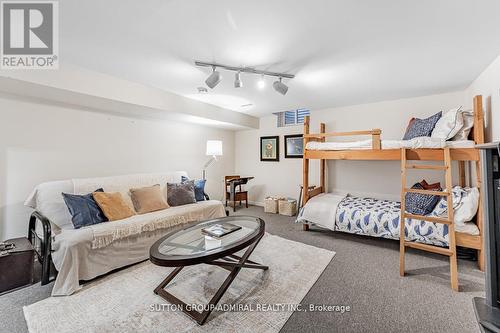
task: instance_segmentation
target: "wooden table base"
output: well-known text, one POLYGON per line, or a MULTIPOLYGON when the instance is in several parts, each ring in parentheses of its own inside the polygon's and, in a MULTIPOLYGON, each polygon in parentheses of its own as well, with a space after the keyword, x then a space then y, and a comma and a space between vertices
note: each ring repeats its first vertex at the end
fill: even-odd
POLYGON ((188 308, 187 304, 175 296, 164 289, 185 266, 178 267, 165 278, 153 292, 172 304, 179 306, 182 310, 185 313, 195 320, 199 325, 203 325, 216 305, 220 300, 238 274, 242 268, 258 269, 267 270, 269 266, 265 266, 247 259, 251 254, 261 239, 262 237, 248 247, 242 257, 232 254, 220 259, 206 263, 206 264, 218 266, 231 272, 206 306, 204 312, 199 312, 195 310, 188 308))

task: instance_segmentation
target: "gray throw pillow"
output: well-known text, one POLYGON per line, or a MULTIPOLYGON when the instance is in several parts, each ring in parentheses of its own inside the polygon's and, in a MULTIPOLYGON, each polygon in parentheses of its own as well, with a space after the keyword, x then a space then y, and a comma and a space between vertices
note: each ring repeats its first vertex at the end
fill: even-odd
POLYGON ((178 206, 187 204, 196 203, 195 190, 194 181, 187 181, 182 183, 167 183, 167 201, 170 206, 178 206))
POLYGON ((430 137, 435 126, 438 121, 442 116, 442 112, 440 112, 428 118, 424 119, 415 119, 408 128, 402 140, 409 140, 418 137, 430 137))

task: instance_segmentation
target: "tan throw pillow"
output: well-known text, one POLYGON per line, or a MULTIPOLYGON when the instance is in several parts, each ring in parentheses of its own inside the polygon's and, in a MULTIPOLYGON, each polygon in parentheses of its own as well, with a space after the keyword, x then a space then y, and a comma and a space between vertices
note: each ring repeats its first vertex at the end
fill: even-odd
POLYGON ((152 212, 169 208, 168 204, 164 200, 159 184, 150 187, 138 188, 130 189, 130 194, 135 211, 139 214, 142 214, 152 212))
POLYGON ((122 197, 121 193, 117 192, 95 192, 92 194, 94 199, 105 215, 109 221, 114 221, 124 219, 129 217, 135 215, 135 213, 127 204, 122 197))

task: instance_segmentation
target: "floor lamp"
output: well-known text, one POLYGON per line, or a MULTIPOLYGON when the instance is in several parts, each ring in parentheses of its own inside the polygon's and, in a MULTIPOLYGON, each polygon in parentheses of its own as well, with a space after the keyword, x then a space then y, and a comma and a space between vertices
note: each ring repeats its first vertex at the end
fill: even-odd
POLYGON ((202 178, 204 181, 206 178, 206 169, 213 163, 217 160, 217 156, 221 156, 223 155, 222 148, 222 141, 218 140, 207 140, 206 147, 206 154, 207 156, 211 156, 209 160, 204 164, 202 178))

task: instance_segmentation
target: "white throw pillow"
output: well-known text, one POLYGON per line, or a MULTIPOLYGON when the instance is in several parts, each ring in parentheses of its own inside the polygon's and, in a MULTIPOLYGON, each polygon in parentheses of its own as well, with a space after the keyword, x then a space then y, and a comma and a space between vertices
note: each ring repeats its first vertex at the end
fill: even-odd
POLYGON ((478 188, 475 187, 471 188, 463 188, 462 199, 459 205, 455 208, 454 215, 454 222, 460 225, 464 225, 466 221, 467 222, 471 221, 476 214, 478 210, 479 204, 479 192, 478 188))
MULTIPOLYGON (((463 188, 459 186, 454 186, 452 190, 452 196, 454 212, 454 222, 456 227, 464 227, 467 222, 471 221, 478 211, 479 203, 479 190, 475 187, 469 188, 467 187, 463 188)), ((447 200, 443 197, 434 209, 432 215, 447 217, 447 200)))
POLYGON ((442 117, 439 119, 434 128, 431 135, 432 138, 438 138, 448 140, 454 137, 463 126, 464 124, 463 118, 460 111, 461 107, 442 112, 442 117))
POLYGON ((463 125, 462 127, 452 139, 454 141, 468 140, 469 135, 474 124, 474 115, 473 111, 469 110, 470 111, 464 111, 460 112, 462 116, 463 120, 463 125))

